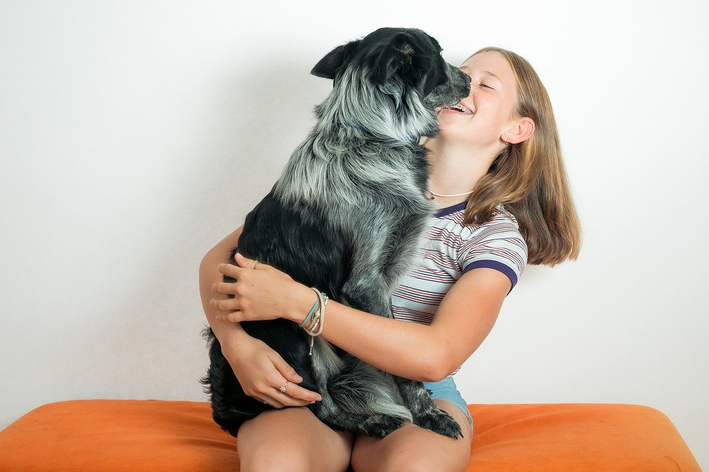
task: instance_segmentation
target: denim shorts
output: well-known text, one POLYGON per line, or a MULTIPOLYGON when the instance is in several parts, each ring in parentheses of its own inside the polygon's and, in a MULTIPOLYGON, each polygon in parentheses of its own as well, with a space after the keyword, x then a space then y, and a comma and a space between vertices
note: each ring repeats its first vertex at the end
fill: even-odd
POLYGON ((458 407, 465 415, 469 422, 471 430, 473 430, 473 421, 468 410, 466 401, 462 397, 456 386, 454 379, 452 377, 448 377, 438 382, 424 382, 424 386, 430 391, 434 400, 441 400, 449 402, 458 407))

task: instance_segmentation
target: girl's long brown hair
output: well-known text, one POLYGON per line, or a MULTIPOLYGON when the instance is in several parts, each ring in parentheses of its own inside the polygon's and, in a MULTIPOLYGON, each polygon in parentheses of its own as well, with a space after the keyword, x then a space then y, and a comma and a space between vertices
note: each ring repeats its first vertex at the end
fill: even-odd
POLYGON ((521 232, 528 246, 528 264, 554 265, 568 259, 576 259, 580 250, 580 228, 577 214, 574 206, 562 157, 557 127, 548 93, 534 70, 526 60, 513 52, 498 48, 484 48, 473 55, 491 51, 500 53, 509 61, 517 80, 518 107, 516 111, 519 116, 531 118, 535 124, 535 131, 532 137, 522 143, 510 144, 497 156, 488 172, 477 184, 474 192, 469 198, 465 213, 465 221, 469 224, 481 224, 489 220, 500 202, 518 221, 521 232))

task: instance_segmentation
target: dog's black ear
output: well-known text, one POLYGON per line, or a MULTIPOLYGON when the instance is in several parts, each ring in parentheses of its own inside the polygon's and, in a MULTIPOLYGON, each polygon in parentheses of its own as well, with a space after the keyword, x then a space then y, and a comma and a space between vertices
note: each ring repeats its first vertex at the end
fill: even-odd
POLYGON ((361 40, 357 40, 338 47, 333 50, 320 60, 311 71, 311 74, 320 77, 330 79, 335 79, 344 67, 351 61, 359 47, 361 40))

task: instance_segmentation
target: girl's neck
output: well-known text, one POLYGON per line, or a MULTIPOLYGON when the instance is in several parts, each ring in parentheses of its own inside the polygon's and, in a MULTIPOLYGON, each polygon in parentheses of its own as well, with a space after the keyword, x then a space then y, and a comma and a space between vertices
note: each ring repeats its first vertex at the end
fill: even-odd
POLYGON ((492 159, 479 157, 481 153, 476 153, 475 150, 458 145, 451 145, 442 140, 432 139, 424 144, 429 150, 430 173, 428 182, 430 194, 439 208, 445 208, 467 200, 469 196, 468 192, 472 191, 479 180, 488 172, 492 159))

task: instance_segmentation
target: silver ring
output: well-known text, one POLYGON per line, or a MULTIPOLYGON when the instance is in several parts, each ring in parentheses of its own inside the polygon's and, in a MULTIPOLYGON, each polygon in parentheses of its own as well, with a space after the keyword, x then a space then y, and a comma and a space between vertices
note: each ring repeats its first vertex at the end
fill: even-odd
POLYGON ((255 261, 253 268, 254 269, 256 269, 257 265, 260 264, 260 261, 256 260, 255 261))
POLYGON ((280 389, 279 387, 280 392, 285 394, 286 393, 286 389, 289 382, 287 380, 282 387, 281 385, 280 389))

